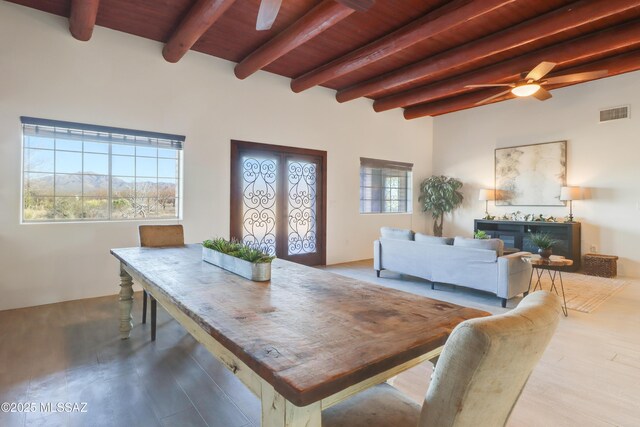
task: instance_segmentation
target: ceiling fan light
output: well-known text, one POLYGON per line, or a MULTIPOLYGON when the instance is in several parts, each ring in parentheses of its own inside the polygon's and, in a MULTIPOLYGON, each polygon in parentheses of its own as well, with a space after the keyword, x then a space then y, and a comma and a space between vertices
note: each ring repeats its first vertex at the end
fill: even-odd
POLYGON ((535 83, 528 83, 530 84, 519 85, 510 90, 513 94, 519 97, 524 97, 532 95, 537 92, 540 88, 540 85, 535 83))

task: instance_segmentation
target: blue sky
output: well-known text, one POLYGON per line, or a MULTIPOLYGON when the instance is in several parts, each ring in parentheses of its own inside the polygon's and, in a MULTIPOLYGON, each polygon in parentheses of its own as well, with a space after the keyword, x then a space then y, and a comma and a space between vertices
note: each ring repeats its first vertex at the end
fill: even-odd
MULTIPOLYGON (((53 173, 55 160, 55 173, 91 173, 105 175, 109 175, 109 161, 108 154, 109 144, 104 143, 67 140, 33 137, 25 137, 24 162, 25 171, 53 173), (54 147, 58 150, 70 150, 68 151, 53 151, 54 147)), ((177 151, 152 147, 142 147, 130 145, 112 144, 112 176, 162 177, 174 178, 176 174, 177 162, 177 151), (162 158, 156 159, 156 156, 172 158, 162 158), (134 157, 136 156, 152 156, 150 157, 134 157)))

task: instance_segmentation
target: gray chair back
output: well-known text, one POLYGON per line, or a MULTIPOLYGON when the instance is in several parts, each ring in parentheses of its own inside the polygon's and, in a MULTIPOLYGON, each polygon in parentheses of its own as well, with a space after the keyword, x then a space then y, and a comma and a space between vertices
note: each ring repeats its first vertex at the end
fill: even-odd
POLYGON ((561 306, 557 297, 549 292, 541 291, 531 294, 522 300, 517 308, 505 314, 465 321, 458 325, 451 334, 438 361, 432 380, 424 401, 419 426, 424 427, 489 427, 505 425, 533 369, 545 350, 558 324, 561 306))

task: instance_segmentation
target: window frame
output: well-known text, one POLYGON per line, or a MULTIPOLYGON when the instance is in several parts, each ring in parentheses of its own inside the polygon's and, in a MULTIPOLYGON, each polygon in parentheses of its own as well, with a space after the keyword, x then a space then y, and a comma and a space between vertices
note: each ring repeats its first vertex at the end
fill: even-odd
POLYGON ((359 213, 363 215, 380 214, 413 214, 413 164, 409 163, 360 157, 360 198, 359 213), (389 209, 389 204, 398 203, 397 210, 389 209), (379 176, 380 182, 377 186, 373 181, 374 176, 379 176), (389 181, 396 179, 397 186, 388 185, 389 181), (365 175, 372 177, 369 183, 365 182, 365 175), (374 209, 374 205, 378 205, 380 209, 374 209), (369 202, 368 210, 364 205, 369 202), (401 180, 406 181, 403 187, 401 180))
MULTIPOLYGON (((172 221, 183 220, 183 207, 184 167, 183 150, 184 136, 162 133, 21 116, 20 224, 46 224, 67 223, 172 221), (51 199, 53 213, 51 217, 32 219, 26 217, 26 190, 32 174, 41 174, 43 178, 47 175, 51 181, 51 195, 36 195, 42 199, 51 199), (162 179, 175 184, 175 216, 159 216, 162 184, 168 184, 162 179), (80 157, 81 172, 58 172, 60 153, 77 153, 80 157), (51 152, 53 171, 43 171, 31 170, 32 166, 27 164, 32 153, 36 155, 41 152, 51 152), (78 216, 63 218, 56 215, 58 199, 64 198, 80 203, 78 216), (80 189, 66 190, 76 195, 56 192, 57 178, 79 177, 80 189), (133 176, 114 173, 114 157, 130 158, 133 163, 133 176), (92 171, 85 171, 85 161, 92 156, 106 156, 106 163, 97 167, 106 167, 106 174, 92 171), (132 216, 119 218, 114 208, 114 202, 119 199, 132 199, 132 216), (138 199, 155 199, 155 215, 145 216, 139 215, 137 207, 138 199), (106 217, 86 217, 88 210, 84 204, 88 200, 96 200, 106 202, 106 207, 97 207, 106 217), (138 175, 138 159, 153 159, 155 163, 155 174, 147 176, 138 175), (155 196, 138 197, 138 183, 155 181, 155 196), (131 192, 132 196, 117 196, 113 187, 115 178, 123 178, 131 192), (93 177, 107 181, 106 185, 100 185, 95 194, 85 190, 87 177, 93 177), (162 160, 169 160, 175 164, 175 172, 171 177, 163 175, 159 167, 162 160), (51 147, 33 147, 28 138, 40 136, 52 140, 51 147), (80 150, 58 148, 58 141, 79 141, 80 150), (123 154, 114 153, 114 147, 132 147, 131 153, 123 154), (104 147, 96 146, 87 150, 87 143, 96 144, 104 144, 104 147), (143 148, 153 148, 155 153, 144 153, 143 148), (175 153, 161 152, 168 149, 175 153), (106 190, 106 195, 97 194, 106 190)), ((96 158, 101 162, 105 160, 96 158)))

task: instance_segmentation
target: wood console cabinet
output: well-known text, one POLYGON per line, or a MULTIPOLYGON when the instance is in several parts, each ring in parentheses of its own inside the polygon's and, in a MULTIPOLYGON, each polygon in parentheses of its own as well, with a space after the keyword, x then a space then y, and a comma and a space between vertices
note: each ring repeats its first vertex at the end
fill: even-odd
POLYGON ((481 230, 484 231, 493 238, 499 238, 505 242, 505 247, 515 247, 527 252, 537 253, 537 247, 533 245, 528 237, 529 233, 542 232, 548 233, 555 239, 559 241, 553 248, 553 255, 560 255, 573 260, 573 266, 566 268, 570 271, 575 271, 580 268, 581 258, 581 232, 580 223, 575 222, 571 223, 558 223, 527 221, 500 221, 475 219, 474 226, 475 231, 481 230))

